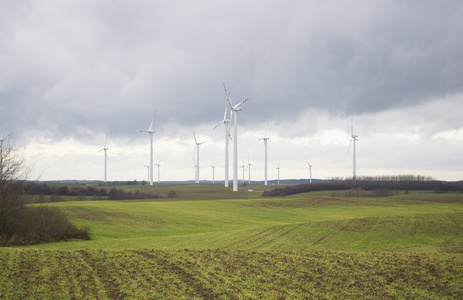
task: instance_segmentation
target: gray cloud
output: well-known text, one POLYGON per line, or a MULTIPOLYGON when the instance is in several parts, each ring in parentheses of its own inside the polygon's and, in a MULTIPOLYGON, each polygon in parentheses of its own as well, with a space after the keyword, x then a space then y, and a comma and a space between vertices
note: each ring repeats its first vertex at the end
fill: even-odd
POLYGON ((264 122, 269 118, 281 121, 298 119, 304 111, 315 108, 335 114, 371 113, 399 106, 410 106, 426 102, 434 98, 462 92, 463 62, 463 5, 458 1, 434 2, 368 1, 283 3, 279 2, 203 2, 193 4, 186 1, 128 3, 124 1, 66 1, 57 3, 53 2, 8 2, 2 14, 0 77, 1 110, 7 113, 0 130, 22 132, 26 128, 48 131, 52 137, 60 138, 69 134, 83 139, 82 127, 94 132, 111 130, 115 135, 132 135, 134 131, 146 126, 155 110, 159 111, 159 126, 168 126, 172 123, 191 126, 217 121, 221 114, 225 100, 222 83, 226 81, 235 102, 249 97, 247 116, 245 123, 264 122))

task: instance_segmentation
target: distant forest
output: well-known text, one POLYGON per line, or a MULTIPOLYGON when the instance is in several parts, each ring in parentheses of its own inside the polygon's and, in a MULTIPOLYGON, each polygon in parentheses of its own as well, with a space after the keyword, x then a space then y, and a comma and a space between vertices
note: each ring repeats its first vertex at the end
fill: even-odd
MULTIPOLYGON (((358 177, 355 181, 351 179, 338 179, 334 178, 329 181, 320 183, 308 183, 282 187, 277 187, 269 191, 265 191, 262 196, 284 196, 307 192, 322 191, 350 191, 345 196, 388 196, 399 190, 406 191, 426 190, 430 191, 441 192, 454 191, 459 192, 463 191, 463 181, 453 182, 438 181, 430 177, 418 175, 384 175, 380 176, 366 176, 358 177), (368 193, 362 193, 362 191, 368 191, 368 193)), ((333 195, 337 195, 335 192, 333 195)))
MULTIPOLYGON (((162 196, 156 194, 137 191, 133 192, 122 190, 123 189, 111 188, 109 191, 105 188, 101 188, 90 186, 84 186, 76 185, 69 187, 67 185, 61 186, 52 186, 45 183, 38 183, 30 182, 24 185, 24 195, 35 196, 30 202, 40 203, 47 202, 56 202, 63 201, 62 196, 78 196, 80 200, 86 200, 88 197, 93 200, 120 200, 143 199, 151 199, 162 198, 162 196)), ((171 197, 175 197, 175 192, 172 191, 166 196, 171 197)))

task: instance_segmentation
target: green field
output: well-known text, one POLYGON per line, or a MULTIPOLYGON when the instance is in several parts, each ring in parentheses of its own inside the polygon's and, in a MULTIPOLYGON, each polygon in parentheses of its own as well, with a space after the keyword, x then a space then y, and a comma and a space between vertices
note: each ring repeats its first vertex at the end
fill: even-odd
POLYGON ((153 191, 163 196, 174 189, 178 197, 138 201, 69 201, 50 204, 61 208, 77 226, 89 226, 92 237, 90 241, 71 241, 0 249, 0 260, 3 267, 0 286, 0 298, 73 298, 104 299, 137 298, 145 299, 168 298, 226 299, 279 298, 364 298, 392 298, 458 299, 463 297, 463 194, 435 194, 423 192, 380 198, 359 198, 331 197, 331 192, 316 192, 280 198, 261 198, 263 186, 249 186, 235 193, 218 185, 162 185, 156 186, 123 186, 128 190, 153 191))

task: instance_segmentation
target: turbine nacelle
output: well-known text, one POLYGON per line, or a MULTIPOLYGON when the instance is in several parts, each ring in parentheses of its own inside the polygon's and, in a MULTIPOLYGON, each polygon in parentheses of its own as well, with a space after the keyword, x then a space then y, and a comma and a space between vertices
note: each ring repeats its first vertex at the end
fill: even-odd
POLYGON ((195 144, 198 146, 205 143, 206 142, 198 142, 195 134, 195 130, 193 129, 194 138, 195 140, 195 144))

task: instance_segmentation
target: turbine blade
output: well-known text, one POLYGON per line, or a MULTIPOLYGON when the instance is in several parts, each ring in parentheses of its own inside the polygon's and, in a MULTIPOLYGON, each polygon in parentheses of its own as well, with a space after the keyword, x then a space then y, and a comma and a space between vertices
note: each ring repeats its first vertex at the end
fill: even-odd
POLYGON ((226 103, 225 107, 223 119, 223 122, 225 122, 226 118, 228 105, 226 103))
POLYGON ((196 145, 197 143, 198 145, 197 138, 196 137, 194 128, 193 127, 193 132, 196 145))
POLYGON ((104 145, 104 148, 106 148, 107 140, 109 132, 108 134, 107 132, 104 145))
POLYGON ((222 124, 226 124, 224 123, 226 122, 222 121, 216 125, 213 129, 214 130, 219 126, 222 124))
POLYGON ((149 129, 149 131, 152 131, 152 129, 155 117, 157 113, 157 110, 156 110, 153 116, 149 129))
POLYGON ((233 105, 233 110, 237 110, 240 109, 242 104, 249 100, 249 98, 248 98, 244 100, 234 106, 233 105))
POLYGON ((230 132, 230 125, 228 124, 224 124, 227 126, 227 130, 228 134, 230 140, 233 141, 233 139, 230 132))
POLYGON ((233 105, 230 98, 230 95, 226 87, 225 83, 223 83, 225 92, 227 99, 227 101, 231 109, 233 109, 233 105))
POLYGON ((348 149, 348 153, 349 155, 351 145, 352 143, 352 139, 351 137, 348 149))

